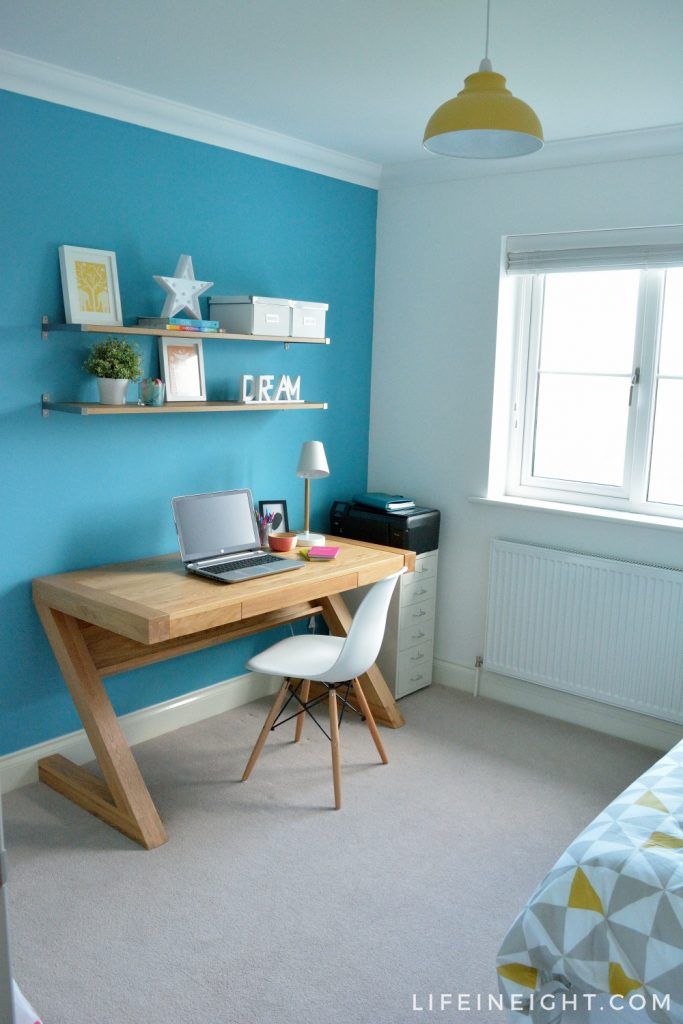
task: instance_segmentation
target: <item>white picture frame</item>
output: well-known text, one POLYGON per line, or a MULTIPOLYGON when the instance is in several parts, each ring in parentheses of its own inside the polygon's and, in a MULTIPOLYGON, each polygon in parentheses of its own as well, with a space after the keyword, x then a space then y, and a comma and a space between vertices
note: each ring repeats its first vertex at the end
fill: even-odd
POLYGON ((95 324, 122 326, 123 322, 115 252, 67 245, 58 247, 66 324, 95 324))
POLYGON ((166 402, 193 402, 206 401, 206 390, 202 343, 200 339, 185 336, 177 338, 159 337, 159 354, 160 374, 166 386, 166 402))

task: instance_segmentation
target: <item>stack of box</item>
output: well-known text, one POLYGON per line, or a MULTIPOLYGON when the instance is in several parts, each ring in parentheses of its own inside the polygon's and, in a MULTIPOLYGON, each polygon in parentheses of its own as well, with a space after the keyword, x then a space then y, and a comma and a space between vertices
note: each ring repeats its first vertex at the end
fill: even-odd
POLYGON ((256 296, 211 296, 209 300, 210 315, 218 321, 221 330, 229 333, 280 337, 325 338, 325 321, 329 304, 256 296))

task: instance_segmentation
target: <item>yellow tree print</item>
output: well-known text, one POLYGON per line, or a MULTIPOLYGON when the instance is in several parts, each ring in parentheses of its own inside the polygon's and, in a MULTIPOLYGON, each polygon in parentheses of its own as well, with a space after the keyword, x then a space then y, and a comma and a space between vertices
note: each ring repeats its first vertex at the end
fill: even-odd
POLYGON ((79 291, 81 310, 85 312, 110 313, 110 301, 107 281, 106 266, 102 263, 90 262, 75 260, 75 267, 76 282, 79 291))

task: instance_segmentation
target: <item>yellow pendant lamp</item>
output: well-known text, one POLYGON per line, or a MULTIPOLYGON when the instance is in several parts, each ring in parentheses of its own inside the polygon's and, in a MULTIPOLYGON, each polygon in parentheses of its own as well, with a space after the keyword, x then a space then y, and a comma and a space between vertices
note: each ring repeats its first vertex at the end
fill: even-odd
POLYGON ((423 144, 426 149, 436 154, 459 157, 485 159, 521 156, 539 150, 543 144, 543 131, 537 115, 527 104, 512 95, 506 87, 506 77, 493 71, 488 55, 489 44, 490 0, 487 0, 486 49, 478 71, 466 77, 464 89, 455 97, 442 104, 431 117, 425 130, 423 144))

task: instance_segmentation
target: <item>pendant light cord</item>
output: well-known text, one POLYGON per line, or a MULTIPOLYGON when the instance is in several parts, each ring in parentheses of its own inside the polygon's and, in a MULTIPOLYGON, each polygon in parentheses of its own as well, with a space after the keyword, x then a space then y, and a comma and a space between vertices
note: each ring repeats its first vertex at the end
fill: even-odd
POLYGON ((490 22, 490 0, 487 0, 486 27, 485 56, 481 62, 479 68, 480 71, 490 72, 492 69, 491 63, 488 56, 489 52, 490 22))
POLYGON ((489 59, 489 48, 490 26, 490 0, 487 0, 486 32, 485 53, 485 59, 489 59))

